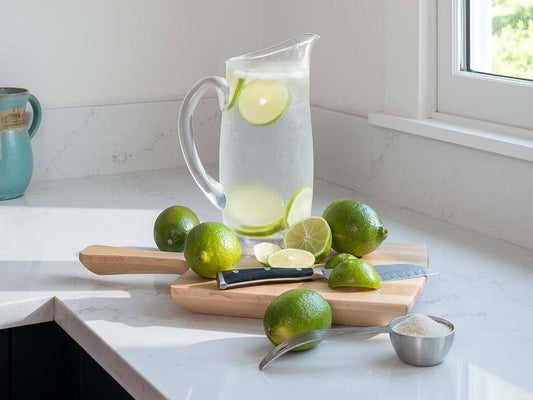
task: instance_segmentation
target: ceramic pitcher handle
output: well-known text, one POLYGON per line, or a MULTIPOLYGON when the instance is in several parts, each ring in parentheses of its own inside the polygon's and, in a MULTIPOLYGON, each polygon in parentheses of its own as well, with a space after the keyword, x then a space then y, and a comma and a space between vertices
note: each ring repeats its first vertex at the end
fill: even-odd
POLYGON ((32 108, 33 112, 33 116, 31 125, 28 132, 29 132, 30 139, 32 139, 37 131, 40 125, 42 115, 42 111, 40 103, 36 97, 34 95, 30 94, 29 98, 29 102, 32 108))
POLYGON ((200 159, 194 142, 194 138, 192 128, 192 117, 195 109, 203 94, 209 89, 214 88, 218 92, 219 96, 221 110, 223 111, 227 108, 229 100, 229 86, 227 81, 220 77, 210 76, 202 79, 193 86, 186 95, 180 110, 179 117, 178 128, 179 140, 186 164, 199 187, 214 205, 219 209, 223 209, 226 204, 226 197, 223 190, 223 186, 206 172, 200 159))

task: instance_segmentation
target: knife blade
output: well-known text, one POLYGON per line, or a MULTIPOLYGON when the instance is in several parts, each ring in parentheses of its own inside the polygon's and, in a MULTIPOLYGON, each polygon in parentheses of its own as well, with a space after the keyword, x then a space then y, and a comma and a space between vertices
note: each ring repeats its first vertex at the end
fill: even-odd
MULTIPOLYGON (((319 267, 309 268, 280 268, 262 267, 264 268, 240 269, 236 269, 228 271, 218 272, 217 277, 217 284, 219 289, 223 290, 240 287, 273 283, 296 282, 321 279, 328 279, 333 269, 327 269, 319 267)), ((387 264, 385 265, 375 265, 374 267, 380 275, 382 281, 388 281, 408 279, 419 277, 425 277, 436 274, 436 272, 429 272, 428 268, 420 265, 412 264, 387 264)))

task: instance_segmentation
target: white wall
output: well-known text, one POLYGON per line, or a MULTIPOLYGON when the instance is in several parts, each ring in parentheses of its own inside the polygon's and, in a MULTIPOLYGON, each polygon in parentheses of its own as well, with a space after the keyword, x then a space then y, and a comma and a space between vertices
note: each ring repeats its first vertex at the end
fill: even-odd
POLYGON ((27 88, 37 95, 45 107, 59 107, 139 102, 182 98, 190 86, 201 76, 224 73, 224 60, 228 57, 261 48, 262 41, 261 0, 228 0, 222 1, 190 0, 3 0, 0 9, 0 51, 0 86, 19 86, 27 88))
MULTIPOLYGON (((178 146, 176 125, 180 99, 196 80, 208 74, 223 74, 226 57, 258 49, 307 31, 318 33, 322 38, 315 46, 311 66, 311 95, 315 144, 315 172, 318 177, 392 202, 533 249, 533 215, 529 209, 533 199, 533 164, 460 146, 371 126, 366 119, 367 112, 383 110, 384 38, 384 0, 224 0, 144 0, 46 0, 5 0, 1 7, 0 42, 0 85, 18 85, 31 89, 47 107, 124 103, 136 104, 46 110, 41 128, 33 143, 35 161, 34 180, 44 180, 173 167, 184 165, 178 146)), ((216 162, 218 150, 219 113, 215 98, 201 101, 195 117, 199 150, 205 162, 216 162)))
POLYGON ((383 111, 384 97, 383 77, 384 73, 384 0, 336 0, 332 1, 316 0, 268 0, 263 3, 263 39, 265 44, 275 43, 303 32, 310 31, 321 35, 321 39, 315 44, 311 64, 311 102, 319 106, 347 112, 366 117, 368 112, 383 111))
POLYGON ((26 87, 37 95, 45 107, 66 107, 180 99, 198 78, 208 74, 224 74, 224 60, 230 56, 260 49, 264 45, 273 44, 307 31, 319 33, 322 37, 315 47, 312 63, 312 102, 318 105, 365 116, 368 112, 382 110, 383 103, 383 0, 337 0, 331 3, 320 0, 229 0, 221 1, 199 0, 97 0, 93 1, 71 0, 3 0, 0 30, 0 47, 2 54, 0 65, 0 86, 8 85, 26 87))

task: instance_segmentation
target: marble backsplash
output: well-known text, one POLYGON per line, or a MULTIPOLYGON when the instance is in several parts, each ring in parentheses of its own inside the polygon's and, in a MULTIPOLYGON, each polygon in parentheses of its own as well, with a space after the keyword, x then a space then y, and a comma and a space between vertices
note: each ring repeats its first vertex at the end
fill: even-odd
MULTIPOLYGON (((44 109, 42 122, 39 132, 32 142, 34 157, 33 181, 39 181, 110 174, 155 169, 172 168, 185 166, 177 136, 177 122, 181 101, 167 101, 145 103, 76 108, 44 109)), ((217 162, 218 158, 220 115, 218 108, 218 101, 214 98, 206 98, 201 101, 194 116, 193 125, 197 132, 196 139, 200 155, 205 163, 217 162)))
POLYGON ((366 118, 314 107, 313 112, 313 127, 315 146, 315 170, 318 177, 394 203, 407 208, 529 248, 533 248, 533 163, 475 149, 370 125, 366 118))
MULTIPOLYGON (((456 224, 529 248, 533 248, 533 163, 370 125, 366 118, 317 107, 312 108, 315 149, 315 173, 317 177, 437 218, 456 224)), ((50 109, 44 111, 43 122, 40 130, 33 141, 34 159, 34 181, 93 176, 154 169, 174 168, 184 166, 177 136, 177 121, 180 101, 159 102, 80 108, 50 109)), ((218 159, 220 114, 216 98, 206 98, 199 104, 194 121, 199 152, 205 164, 216 163, 218 159)))

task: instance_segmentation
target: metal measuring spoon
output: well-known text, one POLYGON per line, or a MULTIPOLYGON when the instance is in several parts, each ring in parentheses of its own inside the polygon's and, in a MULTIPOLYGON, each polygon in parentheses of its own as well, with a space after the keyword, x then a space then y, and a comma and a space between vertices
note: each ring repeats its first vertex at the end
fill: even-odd
POLYGON ((444 336, 432 337, 419 337, 400 334, 393 329, 394 326, 411 316, 407 315, 393 319, 387 326, 338 328, 332 329, 325 329, 310 331, 299 334, 288 340, 280 344, 267 354, 259 364, 259 369, 262 370, 269 364, 284 354, 302 345, 327 339, 331 339, 349 335, 364 335, 371 334, 388 333, 394 349, 399 358, 406 363, 417 366, 430 366, 440 364, 444 359, 448 353, 453 343, 455 329, 452 323, 442 318, 430 316, 435 321, 446 325, 451 328, 450 332, 444 336))

